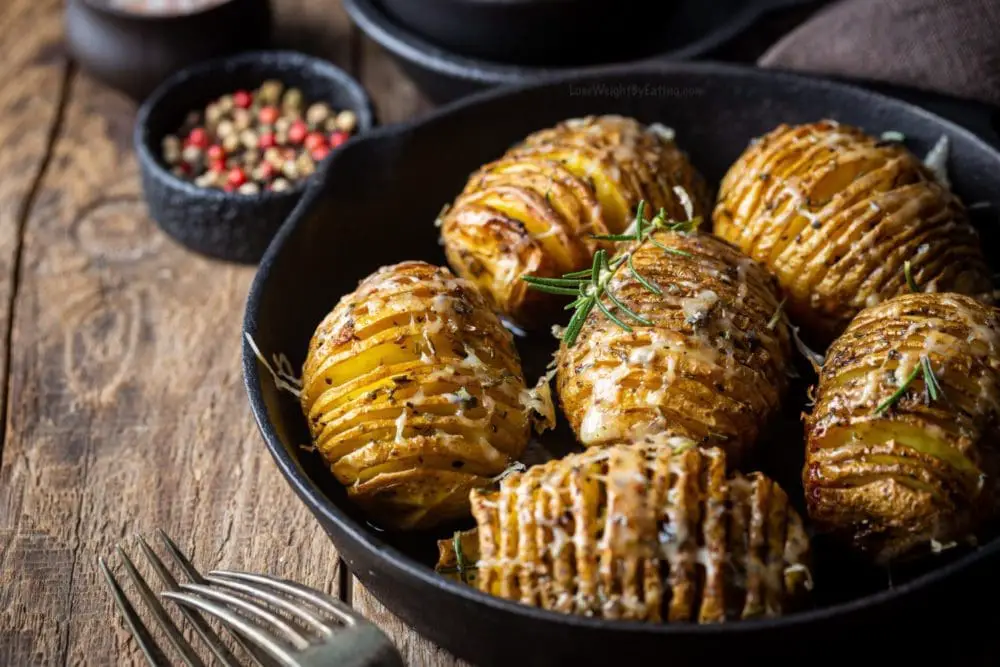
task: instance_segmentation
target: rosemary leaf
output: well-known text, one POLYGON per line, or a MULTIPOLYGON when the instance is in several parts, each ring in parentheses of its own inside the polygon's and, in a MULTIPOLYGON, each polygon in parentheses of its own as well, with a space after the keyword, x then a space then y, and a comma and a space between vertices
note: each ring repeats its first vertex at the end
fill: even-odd
POLYGON ((692 257, 691 253, 675 248, 665 245, 650 236, 649 241, 666 252, 677 255, 685 257, 692 257))
POLYGON ((768 330, 774 330, 781 318, 783 311, 785 305, 788 297, 784 297, 779 303, 774 314, 768 322, 766 326, 768 330))
POLYGON ((923 371, 925 385, 931 401, 937 401, 944 392, 934 372, 929 359, 927 355, 921 355, 921 364, 923 371))
POLYGON ((590 277, 591 273, 591 269, 587 268, 582 270, 569 273, 563 275, 563 278, 586 278, 590 277))
POLYGON ((576 278, 559 278, 539 277, 527 275, 520 277, 523 281, 533 285, 542 285, 555 287, 560 286, 578 286, 583 280, 576 278))
POLYGON ((916 293, 920 292, 920 291, 912 275, 911 264, 908 260, 904 262, 904 274, 906 282, 908 287, 912 293, 916 293))
POLYGON ((641 242, 644 237, 645 230, 644 227, 644 223, 645 201, 641 199, 637 207, 634 225, 635 225, 634 236, 634 240, 641 242))
POLYGON ((907 392, 910 386, 924 370, 922 365, 918 365, 909 375, 893 394, 880 404, 875 410, 875 414, 879 415, 900 400, 903 395, 907 392))
POLYGON ((466 577, 466 564, 461 542, 461 536, 460 532, 456 531, 453 537, 453 544, 456 556, 456 567, 460 578, 463 583, 468 583, 466 577))
POLYGON ((595 299, 595 303, 606 316, 619 327, 628 332, 632 332, 633 330, 630 326, 613 314, 610 309, 602 303, 599 299, 595 299))
POLYGON ((596 298, 590 298, 577 309, 566 328, 563 337, 563 342, 568 346, 572 346, 575 342, 580 332, 587 317, 593 308, 596 298))
POLYGON ((593 265, 592 264, 591 277, 592 283, 595 289, 599 289, 600 268, 604 265, 607 252, 603 249, 601 249, 596 252, 593 265))
POLYGON ((644 325, 650 325, 653 323, 646 318, 636 313, 627 307, 609 290, 605 290, 605 293, 613 304, 621 311, 638 322, 644 325))
POLYGON ((632 274, 638 282, 651 292, 659 296, 663 294, 662 290, 656 285, 647 279, 638 272, 633 265, 632 254, 629 254, 627 261, 629 269, 632 274))

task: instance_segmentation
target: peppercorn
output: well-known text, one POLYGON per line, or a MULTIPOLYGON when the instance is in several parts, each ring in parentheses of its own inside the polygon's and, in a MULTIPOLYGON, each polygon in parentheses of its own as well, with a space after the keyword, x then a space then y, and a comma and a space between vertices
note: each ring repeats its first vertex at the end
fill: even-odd
POLYGON ((326 146, 326 139, 320 132, 312 132, 305 137, 304 146, 307 151, 311 153, 317 149, 326 146))
POLYGON ((263 158, 270 165, 277 170, 280 170, 285 160, 280 149, 272 147, 264 151, 263 158))
POLYGON ((216 103, 206 106, 205 117, 206 125, 210 127, 215 127, 223 117, 224 113, 220 105, 216 103))
POLYGON ((262 149, 266 149, 276 146, 276 140, 274 132, 265 132, 260 135, 258 139, 258 147, 262 149))
POLYGON ((258 119, 260 123, 267 125, 274 125, 280 117, 280 111, 275 106, 263 106, 258 113, 258 119))
POLYGON ((288 131, 288 141, 293 144, 301 144, 306 138, 308 131, 306 124, 300 120, 294 121, 288 131))
POLYGON ((285 191, 289 190, 291 186, 289 182, 283 178, 278 177, 269 186, 272 191, 278 192, 285 191))
POLYGON ((214 187, 218 184, 219 174, 214 171, 207 171, 196 178, 194 182, 200 187, 214 187))
POLYGON ((226 151, 220 144, 213 144, 207 148, 206 153, 207 157, 210 162, 224 161, 226 156, 226 151))
POLYGON ((341 131, 337 131, 331 134, 329 144, 333 148, 339 147, 349 139, 349 135, 345 132, 341 131))
POLYGON ((294 181, 299 177, 299 172, 295 160, 286 160, 281 167, 281 173, 288 179, 294 181))
POLYGON ((221 138, 224 138, 234 133, 236 130, 233 122, 227 119, 219 122, 216 128, 216 135, 221 138))
POLYGON ((252 177, 255 181, 264 182, 271 180, 275 174, 275 169, 271 163, 266 161, 263 161, 254 168, 252 173, 252 177))
POLYGON ((241 131, 250 127, 252 120, 252 114, 247 109, 241 108, 233 109, 232 116, 233 122, 236 129, 241 131))
POLYGON ((301 91, 296 88, 291 88, 284 92, 282 99, 282 108, 286 113, 291 112, 300 115, 303 102, 303 97, 301 91))
POLYGON ((311 154, 312 159, 316 162, 320 162, 328 156, 330 152, 330 148, 324 145, 317 148, 312 151, 311 154))
POLYGON ((237 133, 234 132, 227 135, 222 138, 222 145, 227 153, 234 153, 240 146, 240 139, 237 133))
POLYGON ((174 135, 168 135, 162 139, 162 151, 165 162, 169 165, 175 165, 180 161, 182 148, 180 140, 174 135))
POLYGON ((238 192, 242 194, 256 194, 260 192, 260 188, 258 184, 252 182, 248 182, 243 184, 238 187, 238 192))
POLYGON ((259 137, 253 130, 247 129, 240 132, 240 140, 243 146, 251 151, 255 151, 259 145, 259 137))
POLYGON ((243 109, 248 109, 252 103, 252 96, 246 91, 241 90, 233 93, 233 102, 236 107, 243 109))
POLYGON ((329 106, 321 101, 310 105, 306 112, 306 121, 311 127, 319 129, 331 114, 329 106))
POLYGON ((195 146, 199 148, 204 148, 208 146, 209 142, 208 135, 204 128, 199 126, 200 127, 194 127, 189 133, 186 142, 188 145, 195 146))
POLYGON ((229 171, 227 178, 227 184, 228 184, 234 187, 238 187, 246 182, 246 176, 243 170, 238 167, 236 167, 229 171))
POLYGON ((257 92, 257 98, 264 104, 271 105, 275 105, 280 102, 284 86, 279 80, 267 80, 261 84, 257 92))
POLYGON ((353 111, 345 110, 337 114, 335 118, 335 123, 336 129, 349 134, 356 129, 357 121, 356 115, 353 111))
POLYGON ((295 164, 299 174, 305 176, 311 175, 315 170, 315 164, 311 156, 307 153, 301 153, 295 161, 295 164))

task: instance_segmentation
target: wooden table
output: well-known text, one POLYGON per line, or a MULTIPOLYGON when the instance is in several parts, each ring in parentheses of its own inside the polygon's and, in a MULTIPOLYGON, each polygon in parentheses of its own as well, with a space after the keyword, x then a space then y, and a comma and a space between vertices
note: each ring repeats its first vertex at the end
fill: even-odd
MULTIPOLYGON (((147 218, 131 143, 135 103, 97 83, 67 60, 62 43, 62 0, 3 0, 0 4, 0 326, 0 419, 3 423, 0 472, 0 666, 144 664, 139 651, 118 617, 97 565, 98 556, 113 557, 115 544, 161 527, 176 538, 199 568, 227 567, 272 573, 337 593, 386 629, 410 665, 453 666, 460 663, 406 628, 347 574, 327 536, 281 477, 252 422, 242 384, 240 366, 241 318, 253 269, 203 259, 174 244, 147 218)), ((336 0, 286 0, 276 3, 280 45, 323 55, 358 77, 373 95, 381 122, 392 123, 430 107, 378 48, 356 33, 336 0)))

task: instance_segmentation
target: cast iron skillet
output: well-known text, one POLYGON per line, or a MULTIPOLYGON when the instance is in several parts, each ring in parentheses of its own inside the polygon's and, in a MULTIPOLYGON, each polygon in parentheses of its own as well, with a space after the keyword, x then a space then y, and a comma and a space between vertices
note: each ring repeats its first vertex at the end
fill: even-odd
POLYGON ((800 6, 819 6, 824 0, 580 0, 343 0, 344 8, 361 30, 388 52, 427 96, 439 104, 496 85, 521 83, 547 76, 577 74, 596 63, 619 64, 647 59, 684 60, 705 56, 751 28, 765 14, 800 6), (603 29, 601 38, 578 45, 572 33, 592 30, 591 22, 603 29), (613 8, 607 17, 594 18, 595 13, 604 13, 613 8), (631 26, 618 24, 621 18, 629 18, 631 26))
MULTIPOLYGON (((276 237, 262 261, 250 292, 243 326, 266 356, 282 352, 299 369, 314 327, 342 295, 379 266, 411 258, 444 263, 433 219, 464 185, 468 173, 529 133, 568 117, 614 112, 671 125, 695 164, 712 183, 716 182, 750 140, 782 122, 803 122, 829 117, 879 133, 889 129, 905 133, 909 145, 921 155, 944 133, 951 141, 950 177, 966 203, 985 203, 974 210, 988 252, 996 247, 1000 201, 1000 153, 961 127, 906 103, 840 84, 779 73, 703 63, 609 69, 521 88, 495 90, 451 105, 412 123, 381 128, 347 146, 330 160, 276 237)), ((636 624, 560 615, 497 599, 437 576, 432 570, 434 539, 447 533, 402 536, 378 531, 356 512, 317 455, 301 448, 310 439, 296 399, 278 390, 248 345, 243 345, 245 384, 258 426, 281 472, 327 531, 354 575, 403 621, 458 656, 483 665, 634 664, 683 665, 816 663, 848 660, 862 665, 880 659, 927 661, 969 653, 970 643, 990 636, 992 600, 1000 590, 1000 539, 968 552, 947 551, 933 570, 900 568, 891 573, 895 586, 888 589, 886 572, 862 569, 834 550, 817 543, 816 608, 782 618, 712 626, 636 624)), ((803 448, 795 404, 784 427, 763 449, 779 452, 786 465, 768 468, 793 493, 803 448)), ((552 350, 555 342, 547 334, 517 341, 530 377, 552 350)))

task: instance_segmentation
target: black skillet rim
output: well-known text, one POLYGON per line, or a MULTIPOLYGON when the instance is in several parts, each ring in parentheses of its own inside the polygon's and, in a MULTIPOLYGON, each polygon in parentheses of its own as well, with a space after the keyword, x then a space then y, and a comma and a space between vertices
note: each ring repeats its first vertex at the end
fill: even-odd
POLYGON ((665 60, 684 60, 696 57, 717 47, 743 32, 765 13, 802 5, 819 5, 818 0, 758 0, 737 11, 729 20, 694 41, 674 49, 668 49, 645 58, 602 65, 575 67, 554 67, 511 65, 460 54, 433 43, 405 26, 399 24, 380 7, 375 0, 342 0, 345 9, 354 23, 370 38, 394 56, 422 69, 443 76, 488 85, 506 85, 545 80, 552 76, 573 76, 591 74, 609 67, 642 66, 665 60))
MULTIPOLYGON (((345 145, 370 134, 377 125, 373 103, 365 87, 346 71, 326 60, 303 52, 281 49, 260 49, 218 57, 186 67, 172 74, 159 84, 142 103, 137 113, 133 133, 133 144, 141 162, 153 169, 187 197, 205 200, 226 201, 237 199, 248 202, 261 201, 267 198, 288 198, 301 197, 312 183, 321 179, 322 168, 304 180, 296 182, 287 190, 279 192, 265 191, 253 195, 202 187, 178 177, 165 168, 148 130, 149 117, 177 88, 188 84, 193 80, 224 73, 227 68, 246 64, 262 66, 262 70, 280 62, 308 66, 323 74, 331 87, 342 87, 360 104, 351 110, 357 114, 357 129, 345 145)), ((226 0, 220 7, 234 0, 226 0)), ((339 151, 331 151, 332 156, 339 151)))
MULTIPOLYGON (((1000 536, 972 552, 896 587, 840 603, 772 618, 751 619, 728 624, 654 624, 635 621, 606 620, 549 611, 496 597, 443 577, 430 568, 388 544, 343 512, 310 478, 280 440, 269 420, 261 388, 260 365, 245 336, 256 329, 256 318, 262 292, 272 264, 308 207, 319 197, 327 173, 338 159, 336 155, 325 164, 273 239, 261 261, 249 291, 244 320, 243 362, 244 384, 257 426, 280 471, 306 505, 324 521, 336 525, 364 556, 382 562, 382 567, 473 603, 488 606, 497 612, 519 615, 533 621, 559 623, 583 629, 608 629, 631 634, 718 636, 742 635, 762 630, 791 629, 840 618, 853 612, 900 599, 920 589, 933 585, 1000 553, 1000 536)), ((973 133, 949 120, 907 102, 844 83, 796 74, 713 62, 661 62, 596 68, 572 75, 547 77, 525 84, 495 88, 460 99, 407 122, 381 127, 367 134, 353 148, 363 145, 365 138, 376 139, 415 131, 421 124, 447 116, 456 111, 529 89, 604 77, 668 73, 682 71, 697 75, 738 75, 747 80, 778 80, 818 89, 834 90, 845 95, 903 107, 909 112, 933 120, 951 135, 960 135, 996 156, 998 151, 973 133)))

